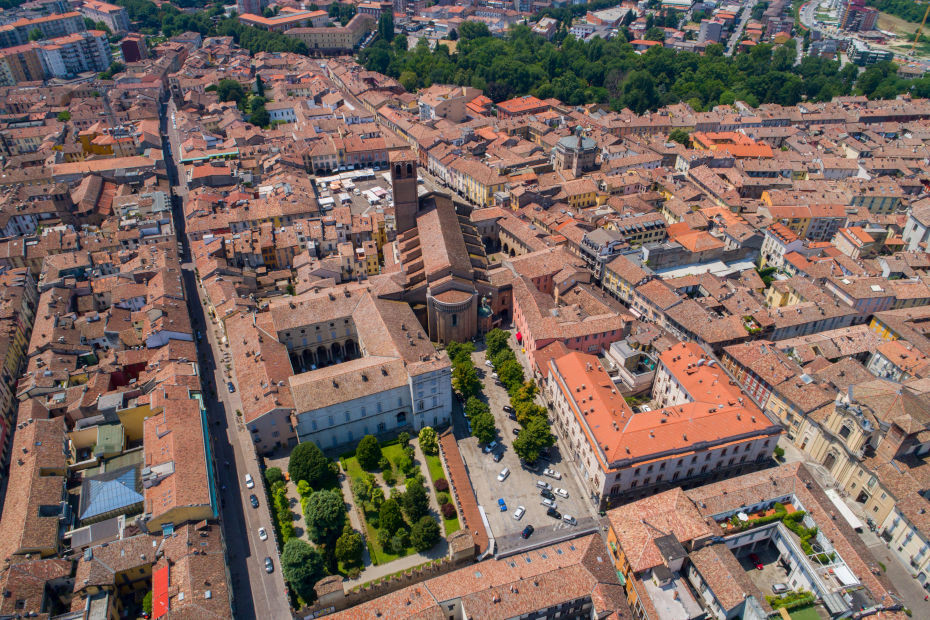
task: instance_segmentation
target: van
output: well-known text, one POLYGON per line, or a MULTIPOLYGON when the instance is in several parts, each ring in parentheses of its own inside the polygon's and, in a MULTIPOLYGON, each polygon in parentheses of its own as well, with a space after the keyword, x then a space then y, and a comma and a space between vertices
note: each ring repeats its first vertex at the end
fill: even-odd
POLYGON ((536 487, 542 489, 551 490, 551 485, 548 483, 541 480, 537 480, 536 483, 536 487))
POLYGON ((563 514, 562 517, 562 521, 570 525, 576 525, 577 522, 573 516, 567 514, 563 514))
POLYGON ((499 474, 498 473, 497 479, 499 482, 503 482, 510 474, 510 469, 505 467, 499 474))

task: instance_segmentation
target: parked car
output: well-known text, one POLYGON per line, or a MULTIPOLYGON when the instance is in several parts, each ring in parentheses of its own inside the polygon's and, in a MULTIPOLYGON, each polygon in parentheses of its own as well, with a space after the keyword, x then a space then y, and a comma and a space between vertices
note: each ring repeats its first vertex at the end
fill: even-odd
POLYGON ((551 477, 555 479, 560 480, 562 476, 559 472, 551 468, 546 468, 543 472, 544 475, 551 477))
POLYGON ((541 501, 541 505, 545 506, 548 508, 557 508, 557 503, 554 499, 543 498, 541 501))
POLYGON ((230 380, 227 385, 228 389, 228 390, 230 393, 234 393, 236 390, 234 385, 230 380))
POLYGON ((541 489, 540 491, 540 495, 548 499, 555 499, 555 497, 552 492, 546 489, 541 489))
POLYGON ((505 404, 502 408, 504 412, 509 413, 507 414, 512 414, 514 413, 514 409, 510 406, 505 404))
POLYGON ((257 508, 259 507, 259 503, 258 499, 254 493, 249 496, 249 500, 253 508, 257 508))
POLYGON ((250 474, 246 474, 244 478, 245 480, 245 484, 248 489, 251 489, 255 487, 254 481, 251 475, 250 474))
POLYGON ((496 441, 492 441, 491 443, 487 445, 484 449, 484 453, 489 453, 493 451, 497 446, 498 445, 496 441))
POLYGON ((789 591, 789 587, 784 583, 776 583, 772 585, 772 590, 774 594, 779 595, 783 594, 789 591))
POLYGON ((519 428, 514 428, 512 429, 512 433, 514 436, 518 436, 520 432, 521 429, 519 428))
POLYGON ((493 368, 494 366, 491 360, 486 360, 484 365, 490 368, 493 368))
POLYGON ((546 513, 547 515, 548 516, 558 520, 561 520, 562 516, 560 512, 554 508, 550 507, 551 508, 548 508, 546 513))
POLYGON ((508 417, 510 420, 517 421, 517 417, 516 414, 511 412, 511 413, 508 414, 508 417))
POLYGON ((562 521, 570 525, 575 525, 577 524, 576 519, 572 516, 567 514, 563 514, 565 515, 562 515, 562 521))
POLYGON ((567 499, 569 497, 569 493, 565 489, 561 488, 554 488, 554 493, 562 497, 567 499))
POLYGON ((274 566, 271 557, 266 557, 265 560, 265 567, 266 573, 272 573, 274 569, 274 566))
POLYGON ((500 473, 498 474, 497 479, 499 482, 503 482, 510 474, 510 472, 509 468, 505 467, 506 468, 502 469, 500 473))
POLYGON ((258 533, 260 540, 264 541, 267 540, 268 536, 266 530, 262 527, 258 528, 258 533))
POLYGON ((500 451, 493 453, 493 458, 494 462, 500 462, 502 458, 502 453, 500 451))
POLYGON ((501 512, 505 512, 507 511, 507 507, 505 502, 503 498, 499 498, 498 501, 499 508, 501 512))
POLYGON ((532 525, 528 525, 521 531, 521 536, 523 539, 527 539, 531 536, 534 531, 534 529, 532 525))
POLYGON ((548 490, 551 491, 552 489, 552 485, 547 482, 541 480, 537 480, 536 483, 536 487, 542 489, 548 490))
POLYGON ((492 372, 491 374, 491 378, 495 380, 499 380, 499 376, 496 372, 492 372))
POLYGON ((757 570, 763 570, 764 566, 759 557, 756 553, 750 553, 749 558, 752 563, 757 570))
POLYGON ((523 505, 517 507, 513 514, 513 519, 516 520, 520 520, 525 513, 526 509, 523 505))

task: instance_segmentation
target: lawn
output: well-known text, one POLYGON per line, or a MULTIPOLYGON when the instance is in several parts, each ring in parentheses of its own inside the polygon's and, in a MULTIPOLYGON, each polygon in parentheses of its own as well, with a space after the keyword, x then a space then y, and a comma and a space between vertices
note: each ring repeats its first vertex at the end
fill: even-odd
MULTIPOLYGON (((439 457, 434 455, 425 455, 430 478, 435 486, 435 480, 446 477, 439 457)), ((460 530, 461 526, 457 516, 450 519, 443 518, 444 531, 447 537, 454 532, 460 530)))
MULTIPOLYGON (((391 444, 382 446, 382 453, 384 457, 386 457, 391 464, 392 469, 399 479, 405 476, 403 475, 398 465, 399 459, 404 455, 404 448, 398 443, 391 444)), ((413 469, 412 472, 414 474, 418 473, 418 469, 413 469)))
POLYGON ((435 455, 425 455, 427 465, 430 477, 434 485, 436 480, 441 478, 445 478, 445 474, 441 462, 440 457, 435 455))
POLYGON ((361 478, 363 477, 365 472, 360 465, 357 458, 354 456, 349 457, 345 457, 341 459, 343 467, 348 474, 352 479, 361 478))
POLYGON ((820 620, 820 616, 814 606, 812 605, 806 607, 800 608, 789 612, 790 617, 794 620, 820 620))

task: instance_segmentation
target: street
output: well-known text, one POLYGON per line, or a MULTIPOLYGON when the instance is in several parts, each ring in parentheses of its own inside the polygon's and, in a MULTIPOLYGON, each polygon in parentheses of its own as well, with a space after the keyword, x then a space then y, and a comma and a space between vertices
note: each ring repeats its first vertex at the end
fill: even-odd
POLYGON ((274 538, 274 530, 256 456, 245 428, 237 424, 235 410, 241 408, 238 393, 229 393, 223 371, 223 346, 220 341, 221 329, 205 314, 185 232, 183 209, 186 187, 181 185, 178 176, 179 139, 173 121, 174 103, 162 104, 161 124, 162 134, 170 139, 164 146, 165 165, 172 188, 172 214, 182 262, 182 275, 193 329, 203 334, 204 340, 197 343, 202 385, 217 476, 220 501, 220 519, 225 539, 233 609, 236 618, 285 618, 291 615, 274 538), (246 489, 243 478, 249 472, 257 484, 253 490, 246 489), (270 556, 274 563, 274 573, 265 573, 264 560, 270 556), (248 496, 253 493, 259 498, 259 509, 253 509, 249 504, 248 496), (258 527, 264 527, 269 536, 266 541, 260 541, 258 527))
POLYGON ((725 55, 730 56, 732 55, 739 40, 745 26, 751 16, 752 3, 747 0, 744 4, 738 22, 735 27, 727 44, 725 55))

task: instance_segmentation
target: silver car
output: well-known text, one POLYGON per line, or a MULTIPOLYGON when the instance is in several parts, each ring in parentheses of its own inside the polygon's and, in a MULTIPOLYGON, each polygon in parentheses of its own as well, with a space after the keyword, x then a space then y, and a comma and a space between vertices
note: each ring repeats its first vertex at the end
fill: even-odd
POLYGON ((541 505, 545 506, 548 508, 553 508, 553 509, 557 508, 557 502, 554 500, 546 498, 541 499, 541 505))
POLYGON ((524 506, 523 507, 522 505, 517 507, 513 514, 513 519, 519 521, 524 515, 526 510, 524 506))

